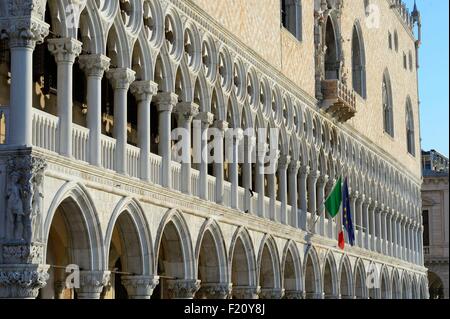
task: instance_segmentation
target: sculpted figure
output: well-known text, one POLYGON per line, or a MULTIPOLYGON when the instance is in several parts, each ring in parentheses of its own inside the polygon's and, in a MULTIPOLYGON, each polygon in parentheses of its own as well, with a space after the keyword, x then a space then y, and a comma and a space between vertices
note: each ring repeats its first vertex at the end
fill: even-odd
POLYGON ((7 219, 7 224, 8 238, 18 240, 22 240, 23 228, 23 221, 25 214, 23 207, 21 192, 21 187, 20 183, 21 177, 20 173, 16 172, 12 172, 10 176, 10 183, 8 184, 7 195, 8 214, 7 219))

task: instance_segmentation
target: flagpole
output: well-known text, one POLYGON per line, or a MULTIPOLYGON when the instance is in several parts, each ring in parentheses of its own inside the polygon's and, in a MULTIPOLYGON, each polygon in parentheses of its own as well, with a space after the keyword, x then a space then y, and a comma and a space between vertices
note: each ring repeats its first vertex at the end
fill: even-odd
MULTIPOLYGON (((313 228, 315 226, 317 222, 320 218, 322 214, 321 212, 326 210, 325 204, 326 202, 330 197, 333 192, 331 192, 326 198, 326 199, 322 201, 321 205, 320 205, 318 210, 317 208, 314 215, 317 215, 317 217, 311 227, 310 227, 309 231, 312 232, 312 226, 313 228), (319 213, 319 215, 316 214, 319 213)), ((337 186, 335 184, 333 188, 337 186)), ((333 220, 336 217, 332 217, 333 220)), ((342 179, 342 176, 341 177, 342 179)))

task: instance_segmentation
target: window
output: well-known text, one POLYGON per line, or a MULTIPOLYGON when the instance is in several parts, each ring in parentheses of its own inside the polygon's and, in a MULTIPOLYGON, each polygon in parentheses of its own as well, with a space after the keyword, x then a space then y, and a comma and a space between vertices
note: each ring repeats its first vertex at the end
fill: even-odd
POLYGON ((407 57, 406 53, 403 53, 403 66, 406 71, 408 68, 407 63, 408 65, 407 61, 407 57))
POLYGON ((413 52, 409 51, 409 67, 410 71, 413 71, 413 58, 412 53, 413 52))
POLYGON ((414 156, 415 156, 415 138, 414 125, 414 121, 412 109, 412 104, 410 98, 408 97, 406 104, 406 129, 407 147, 408 153, 409 153, 414 156))
POLYGON ((364 44, 362 38, 361 29, 358 24, 355 24, 353 29, 352 44, 352 82, 354 91, 358 93, 361 97, 366 98, 366 82, 365 63, 365 59, 364 44))
POLYGON ((386 70, 384 77, 383 76, 382 93, 383 115, 384 127, 384 131, 392 137, 394 137, 393 113, 392 92, 389 75, 386 70))
POLYGON ((394 36, 394 41, 395 51, 398 52, 399 48, 399 44, 398 35, 397 31, 395 29, 394 36))
POLYGON ((302 15, 301 0, 281 0, 281 18, 283 27, 287 29, 291 33, 300 41, 302 41, 302 15))
POLYGON ((423 213, 423 246, 425 247, 430 245, 429 230, 429 212, 428 210, 424 210, 423 213))
POLYGON ((338 60, 338 54, 337 43, 336 39, 337 39, 335 30, 332 19, 331 17, 328 17, 326 25, 325 38, 326 51, 325 56, 325 78, 328 80, 334 80, 339 79, 339 75, 340 67, 338 60))
POLYGON ((391 32, 389 32, 388 35, 388 45, 390 50, 391 50, 393 49, 392 36, 391 32))

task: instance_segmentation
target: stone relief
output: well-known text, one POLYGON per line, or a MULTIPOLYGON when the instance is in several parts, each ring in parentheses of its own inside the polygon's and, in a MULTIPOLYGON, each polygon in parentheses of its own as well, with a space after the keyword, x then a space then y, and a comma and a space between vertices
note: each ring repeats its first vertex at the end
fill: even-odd
POLYGON ((8 159, 7 164, 8 178, 6 194, 6 203, 7 207, 6 214, 6 241, 10 244, 30 244, 34 241, 41 241, 42 208, 44 171, 47 165, 44 160, 35 157, 27 156, 14 156, 8 159))

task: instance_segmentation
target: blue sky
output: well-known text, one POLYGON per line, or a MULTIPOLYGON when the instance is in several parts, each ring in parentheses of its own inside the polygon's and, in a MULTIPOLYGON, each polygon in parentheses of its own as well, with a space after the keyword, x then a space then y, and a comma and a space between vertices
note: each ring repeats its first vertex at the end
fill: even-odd
MULTIPOLYGON (((420 67, 419 71, 421 110, 421 126, 422 148, 425 150, 434 149, 449 157, 449 47, 449 0, 417 0, 417 4, 422 16, 422 46, 420 50, 420 67)), ((405 2, 412 11, 414 0, 406 0, 405 2)))

